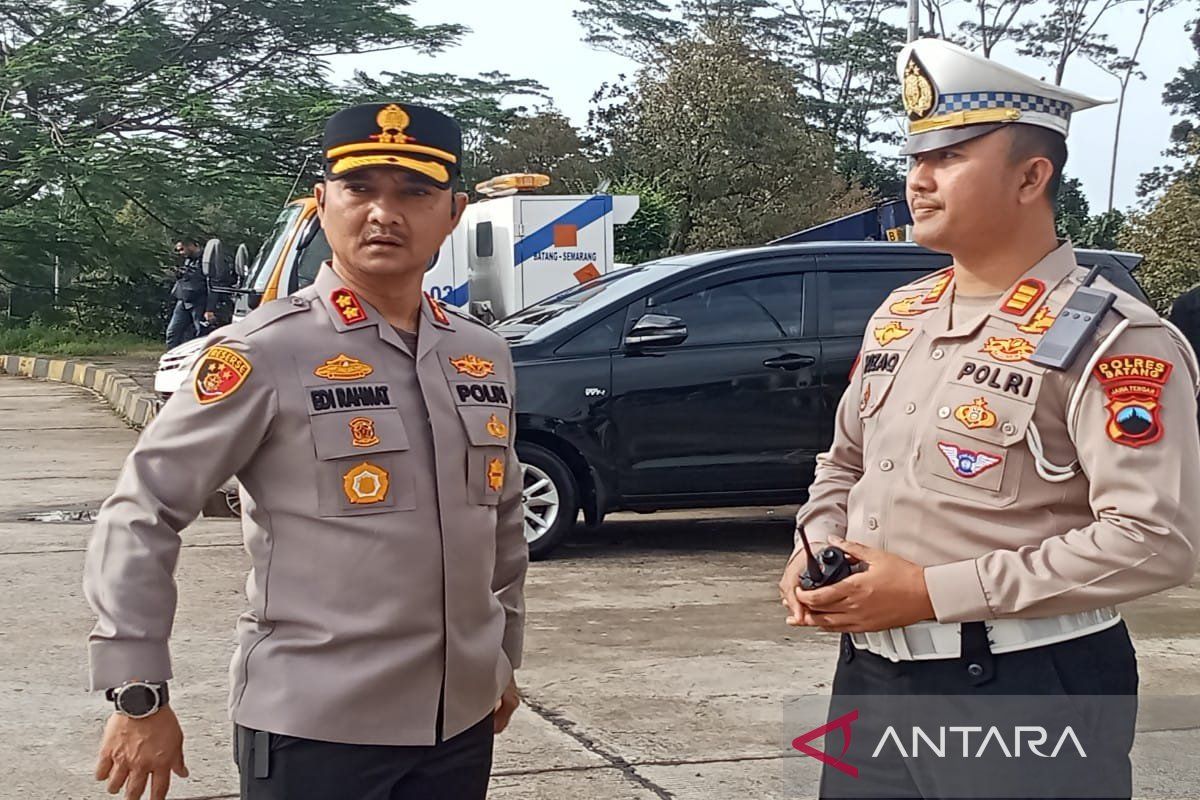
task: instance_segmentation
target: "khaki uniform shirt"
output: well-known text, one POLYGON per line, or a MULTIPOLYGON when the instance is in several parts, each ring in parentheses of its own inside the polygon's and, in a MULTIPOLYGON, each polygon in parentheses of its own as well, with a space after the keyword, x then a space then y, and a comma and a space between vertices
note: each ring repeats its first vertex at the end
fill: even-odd
POLYGON ((832 448, 820 456, 809 500, 796 517, 814 541, 834 534, 892 552, 921 565, 938 621, 961 622, 1007 617, 1035 618, 1104 608, 1186 582, 1194 573, 1200 536, 1200 444, 1196 416, 1197 377, 1188 350, 1150 308, 1101 279, 1094 285, 1119 295, 1113 308, 1068 371, 1045 369, 1026 359, 1084 276, 1068 243, 1048 255, 986 311, 949 318, 954 286, 952 270, 936 274, 894 291, 871 319, 850 384, 839 406, 832 448))
POLYGON ((444 691, 444 736, 449 739, 490 713, 521 659, 526 545, 523 526, 522 478, 514 449, 514 373, 506 342, 482 324, 423 301, 415 355, 376 310, 354 296, 326 264, 311 287, 263 307, 210 337, 192 383, 173 396, 142 434, 97 520, 86 561, 85 592, 99 619, 89 639, 94 690, 136 679, 160 681, 171 677, 168 643, 177 599, 173 576, 183 530, 230 474, 241 481, 244 541, 253 566, 246 586, 250 608, 238 621, 230 706, 233 720, 245 726, 304 738, 360 744, 427 745, 434 743, 440 697, 444 691))

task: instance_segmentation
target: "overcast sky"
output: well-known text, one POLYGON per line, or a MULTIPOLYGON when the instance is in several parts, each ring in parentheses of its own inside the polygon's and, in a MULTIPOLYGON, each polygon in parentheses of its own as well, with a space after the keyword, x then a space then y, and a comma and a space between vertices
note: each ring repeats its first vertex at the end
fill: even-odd
MULTIPOLYGON (((612 54, 593 50, 582 43, 582 30, 570 13, 581 5, 575 0, 442 0, 419 0, 408 10, 420 23, 455 22, 472 28, 459 46, 437 56, 421 56, 401 51, 335 59, 335 78, 349 78, 355 68, 375 73, 385 70, 435 71, 471 75, 498 69, 515 77, 534 79, 547 87, 555 105, 579 127, 585 127, 591 95, 604 81, 636 71, 636 64, 612 54)), ((1161 102, 1163 87, 1183 66, 1197 58, 1184 27, 1196 14, 1194 0, 1183 0, 1178 7, 1154 20, 1140 59, 1148 80, 1135 83, 1128 92, 1116 180, 1116 207, 1125 209, 1136 202, 1135 190, 1139 174, 1161 163, 1173 120, 1161 102)), ((1107 205, 1108 177, 1116 115, 1116 104, 1084 112, 1074 118, 1069 141, 1071 155, 1066 172, 1080 179, 1095 213, 1107 205)), ((1077 59, 1069 63, 1063 85, 1093 96, 1117 98, 1117 81, 1083 59, 1077 59)), ((1137 2, 1114 10, 1103 25, 1113 44, 1131 50, 1140 25, 1137 2)), ((1011 49, 999 48, 992 56, 1039 77, 1054 77, 1046 66, 1017 58, 1011 49)))

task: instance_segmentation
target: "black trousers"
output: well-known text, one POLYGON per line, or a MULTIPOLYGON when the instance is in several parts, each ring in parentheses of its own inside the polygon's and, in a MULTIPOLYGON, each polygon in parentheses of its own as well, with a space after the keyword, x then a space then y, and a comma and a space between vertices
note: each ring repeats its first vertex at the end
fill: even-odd
MULTIPOLYGON (((870 652, 854 648, 848 636, 843 635, 829 717, 835 720, 869 695, 1010 696, 1113 696, 1111 702, 1050 701, 1082 709, 1082 723, 1104 741, 1103 753, 1089 753, 1088 763, 1100 772, 1088 776, 1106 789, 1093 797, 1131 798, 1132 774, 1129 756, 1135 733, 1138 679, 1136 655, 1124 621, 1104 631, 1060 643, 1027 650, 995 655, 990 652, 983 623, 964 624, 962 655, 957 659, 894 662, 870 652)), ((862 763, 857 778, 827 766, 822 769, 820 796, 824 798, 947 798, 939 789, 938 762, 933 759, 907 759, 890 750, 881 758, 862 763)), ((874 731, 865 713, 855 723, 854 736, 866 741, 877 742, 887 725, 881 722, 874 731)), ((1043 783, 1021 797, 1079 797, 1071 789, 1043 783)), ((985 774, 979 774, 981 788, 973 797, 988 797, 985 774)))
POLYGON ((330 743, 261 732, 239 726, 235 727, 235 757, 240 771, 241 800, 482 800, 486 797, 492 762, 493 740, 492 714, 463 733, 432 746, 385 746, 330 743))

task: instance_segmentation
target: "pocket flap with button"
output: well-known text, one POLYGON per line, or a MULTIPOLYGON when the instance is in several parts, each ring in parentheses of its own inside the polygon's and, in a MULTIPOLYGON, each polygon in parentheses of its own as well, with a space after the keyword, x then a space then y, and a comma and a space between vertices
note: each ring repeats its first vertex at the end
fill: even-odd
POLYGON ((348 412, 311 416, 310 421, 317 458, 323 461, 381 452, 406 451, 410 446, 401 416, 395 409, 387 409, 380 412, 364 411, 360 413, 348 412))
POLYGON ((459 406, 458 411, 464 425, 470 444, 474 446, 507 446, 509 439, 509 415, 506 409, 497 407, 481 407, 459 406))
POLYGON ((1036 405, 1020 400, 996 395, 963 385, 951 385, 942 395, 939 413, 938 428, 956 436, 965 436, 1001 447, 1009 447, 1024 439, 1036 405))

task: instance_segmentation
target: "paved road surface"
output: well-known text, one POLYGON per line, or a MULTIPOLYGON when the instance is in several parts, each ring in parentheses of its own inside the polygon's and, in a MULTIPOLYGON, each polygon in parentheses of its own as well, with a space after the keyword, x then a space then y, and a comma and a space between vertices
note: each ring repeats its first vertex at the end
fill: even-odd
MULTIPOLYGON (((531 699, 498 743, 492 798, 562 800, 790 798, 812 796, 817 763, 788 750, 787 741, 800 734, 782 721, 785 698, 827 692, 837 644, 831 637, 785 628, 772 584, 790 545, 789 510, 746 509, 656 516, 620 515, 598 531, 567 546, 560 557, 530 568, 526 665, 519 676, 531 699)), ((0 758, 0 799, 107 797, 89 778, 107 705, 86 692, 85 637, 92 621, 79 585, 88 524, 21 521, 31 513, 94 509, 106 495, 135 436, 89 393, 71 386, 6 377, 0 379, 0 758)), ((232 798, 236 790, 224 704, 234 621, 242 609, 245 560, 236 521, 202 519, 188 529, 178 571, 181 596, 173 646, 176 673, 172 699, 184 724, 192 779, 176 783, 172 798, 232 798)), ((1200 695, 1200 591, 1193 585, 1141 602, 1125 610, 1137 639, 1145 692, 1200 695)), ((1183 714, 1164 731, 1143 733, 1137 750, 1140 780, 1160 797, 1200 796, 1199 738, 1193 715, 1183 714)))

